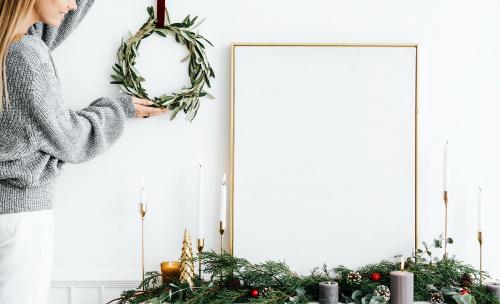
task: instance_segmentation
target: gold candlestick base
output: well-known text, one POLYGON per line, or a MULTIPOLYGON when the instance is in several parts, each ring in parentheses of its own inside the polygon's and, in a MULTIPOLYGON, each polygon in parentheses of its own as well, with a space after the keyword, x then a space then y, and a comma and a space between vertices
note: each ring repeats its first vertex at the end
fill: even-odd
POLYGON ((484 284, 483 283, 483 246, 483 233, 484 232, 480 231, 478 233, 478 240, 480 247, 480 285, 484 284))
POLYGON ((198 239, 197 242, 198 253, 199 267, 199 278, 201 282, 202 266, 202 254, 204 246, 204 239, 198 239))

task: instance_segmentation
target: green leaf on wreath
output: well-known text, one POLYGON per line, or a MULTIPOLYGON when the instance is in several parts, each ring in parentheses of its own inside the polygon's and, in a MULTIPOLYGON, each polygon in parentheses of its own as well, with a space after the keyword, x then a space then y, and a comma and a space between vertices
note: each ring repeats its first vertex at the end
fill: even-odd
POLYGON ((155 30, 155 34, 156 33, 159 35, 163 37, 164 37, 168 36, 163 32, 159 30, 155 30))
POLYGON ((153 18, 154 18, 154 10, 153 6, 151 6, 147 8, 147 10, 149 14, 150 17, 153 18))
POLYGON ((193 18, 190 23, 189 27, 193 26, 196 21, 198 18, 198 16, 197 16, 193 18))

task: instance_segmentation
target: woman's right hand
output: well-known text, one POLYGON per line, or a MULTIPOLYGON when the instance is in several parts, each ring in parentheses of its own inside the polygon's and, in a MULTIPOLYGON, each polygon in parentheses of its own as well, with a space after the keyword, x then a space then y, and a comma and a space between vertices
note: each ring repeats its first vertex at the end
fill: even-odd
POLYGON ((167 112, 167 108, 161 108, 151 107, 151 105, 155 104, 151 101, 146 99, 140 99, 134 96, 132 96, 132 101, 136 110, 135 117, 140 118, 146 118, 148 117, 158 115, 167 112))

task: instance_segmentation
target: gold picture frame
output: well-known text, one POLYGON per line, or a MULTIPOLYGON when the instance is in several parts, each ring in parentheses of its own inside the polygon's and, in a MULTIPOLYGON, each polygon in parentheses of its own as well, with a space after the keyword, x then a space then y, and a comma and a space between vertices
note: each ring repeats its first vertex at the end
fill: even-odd
POLYGON ((372 48, 376 47, 385 48, 412 48, 415 52, 415 83, 414 134, 414 171, 415 173, 414 180, 414 249, 419 249, 419 226, 418 179, 419 175, 418 166, 419 162, 418 151, 419 131, 418 133, 419 123, 418 119, 419 91, 419 46, 415 43, 390 43, 386 44, 360 43, 231 43, 230 83, 230 175, 229 182, 230 186, 229 201, 230 206, 229 241, 230 254, 234 254, 234 197, 234 182, 235 178, 234 174, 235 148, 235 91, 236 49, 242 47, 361 47, 372 48))

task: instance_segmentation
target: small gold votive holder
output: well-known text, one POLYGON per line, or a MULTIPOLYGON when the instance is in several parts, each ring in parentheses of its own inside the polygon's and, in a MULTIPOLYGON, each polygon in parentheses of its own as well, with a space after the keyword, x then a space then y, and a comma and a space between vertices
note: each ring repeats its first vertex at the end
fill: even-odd
POLYGON ((164 261, 166 262, 162 262, 160 266, 162 275, 163 283, 165 284, 173 281, 174 280, 178 280, 180 279, 181 269, 181 262, 179 261, 164 261))

